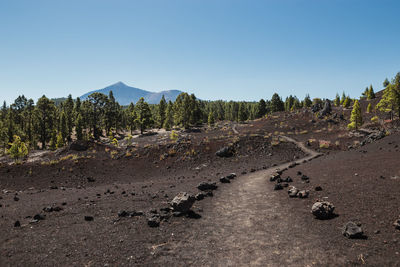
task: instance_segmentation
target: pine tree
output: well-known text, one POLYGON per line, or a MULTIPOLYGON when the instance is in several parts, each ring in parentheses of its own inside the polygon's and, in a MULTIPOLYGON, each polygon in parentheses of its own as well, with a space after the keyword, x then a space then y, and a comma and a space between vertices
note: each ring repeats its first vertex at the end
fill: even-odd
POLYGON ((379 103, 377 104, 376 109, 381 111, 384 112, 389 112, 391 120, 393 120, 393 116, 396 110, 400 108, 399 105, 399 94, 393 84, 389 84, 384 91, 383 95, 379 103))
POLYGON ((65 113, 63 112, 61 112, 59 126, 59 132, 63 140, 63 144, 68 137, 69 133, 69 131, 67 123, 67 117, 65 113))
POLYGON ((309 95, 310 94, 307 94, 303 101, 304 108, 305 107, 311 107, 312 105, 312 101, 309 95))
POLYGON ((264 99, 260 99, 260 100, 257 105, 256 110, 256 118, 261 118, 265 116, 266 112, 266 103, 264 99))
POLYGON ((388 79, 386 78, 383 83, 383 87, 386 88, 390 83, 388 79))
POLYGON ((102 124, 105 111, 104 109, 107 102, 107 96, 101 93, 96 92, 88 96, 88 100, 84 102, 88 102, 89 114, 89 118, 88 118, 90 121, 94 139, 98 139, 102 132, 102 124))
POLYGON ((363 124, 361 110, 360 105, 358 100, 356 100, 353 106, 353 110, 352 110, 350 119, 351 123, 348 126, 349 129, 353 129, 358 130, 358 128, 363 124))
POLYGON ((28 149, 25 143, 20 140, 22 139, 18 136, 16 134, 13 138, 13 142, 10 144, 11 146, 7 151, 13 159, 18 160, 28 155, 28 149))
POLYGON ((375 94, 372 86, 371 84, 368 90, 367 97, 368 100, 374 99, 375 98, 375 94))
POLYGON ((174 121, 173 120, 174 116, 173 111, 173 105, 171 101, 169 101, 167 107, 166 112, 166 116, 163 127, 167 130, 170 130, 173 126, 174 121))
POLYGON ((76 120, 76 126, 75 128, 77 141, 78 140, 80 141, 83 140, 83 119, 81 114, 79 112, 76 120))
POLYGON ((351 101, 350 97, 346 97, 344 101, 343 102, 343 107, 345 108, 349 108, 350 107, 351 101))
POLYGON ((344 101, 349 97, 346 97, 345 93, 343 91, 342 96, 340 102, 341 105, 343 105, 344 101))
POLYGON ((213 112, 212 111, 209 113, 208 120, 208 125, 210 126, 214 125, 215 121, 213 112))
POLYGON ((176 99, 175 103, 174 104, 174 121, 175 125, 181 126, 187 129, 190 127, 190 114, 191 116, 190 103, 191 101, 189 95, 186 93, 181 93, 176 99))
POLYGON ((166 111, 167 105, 164 95, 163 95, 159 103, 158 108, 158 124, 159 128, 162 128, 164 124, 166 115, 166 111))
POLYGON ((76 114, 74 114, 74 102, 72 98, 71 94, 69 94, 67 99, 64 104, 64 111, 65 115, 67 131, 66 139, 67 139, 69 143, 72 139, 71 137, 72 135, 74 124, 74 116, 75 118, 76 114))
POLYGON ((105 120, 105 129, 107 133, 113 128, 117 130, 118 109, 118 107, 112 91, 110 91, 109 94, 108 99, 106 100, 104 109, 105 113, 104 122, 105 120))
POLYGON ((64 145, 65 144, 64 139, 61 132, 59 133, 58 134, 56 140, 56 146, 57 150, 58 148, 62 148, 64 145))
MULTIPOLYGON (((202 121, 202 113, 197 100, 194 94, 191 94, 189 100, 189 111, 190 109, 189 121, 190 125, 196 125, 201 123, 202 121)), ((221 117, 223 117, 223 114, 220 114, 221 117)), ((220 106, 218 105, 217 105, 218 107, 220 106)), ((219 103, 218 101, 217 104, 219 103)))
POLYGON ((53 130, 51 133, 49 148, 51 150, 55 150, 57 147, 57 134, 56 130, 53 130))
POLYGON ((338 93, 337 93, 334 101, 334 105, 337 107, 341 106, 340 105, 340 97, 338 93))
POLYGON ((369 89, 367 86, 362 94, 363 97, 368 97, 369 93, 369 89))
POLYGON ((238 120, 238 121, 243 122, 247 120, 247 110, 245 105, 242 101, 239 105, 238 120))
POLYGON ((372 109, 372 106, 370 102, 367 107, 367 113, 371 113, 372 109))
POLYGON ((136 116, 137 116, 135 120, 136 124, 139 126, 141 133, 142 135, 143 133, 143 131, 151 125, 153 121, 152 120, 152 116, 148 103, 144 101, 144 100, 143 96, 136 104, 136 116))
POLYGON ((39 139, 42 145, 41 148, 44 149, 46 148, 46 142, 50 141, 51 134, 54 129, 54 123, 56 108, 53 101, 49 100, 47 97, 43 96, 38 100, 34 113, 35 113, 35 121, 37 122, 35 130, 39 137, 39 139))
POLYGON ((271 100, 271 112, 285 111, 284 103, 280 97, 276 92, 272 97, 271 100))

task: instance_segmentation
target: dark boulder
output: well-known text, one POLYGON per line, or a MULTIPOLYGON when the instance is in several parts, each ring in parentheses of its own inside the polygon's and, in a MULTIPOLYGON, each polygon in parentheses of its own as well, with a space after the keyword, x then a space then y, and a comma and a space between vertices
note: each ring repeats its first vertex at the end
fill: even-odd
POLYGON ((221 183, 230 183, 230 179, 229 179, 226 177, 222 177, 219 179, 221 183))
POLYGON ((160 224, 160 219, 159 215, 155 214, 150 215, 147 219, 147 222, 148 226, 153 227, 151 228, 158 227, 160 224))
POLYGON ((199 190, 204 191, 212 190, 216 190, 218 187, 215 182, 201 182, 197 187, 199 190))
POLYGON ((84 216, 84 220, 87 221, 93 221, 94 219, 94 217, 92 216, 84 216))
POLYGON ((231 179, 233 179, 237 176, 236 173, 231 173, 227 175, 226 178, 231 179))
POLYGON ((33 218, 35 220, 39 220, 37 221, 41 220, 44 220, 45 218, 45 216, 41 214, 36 214, 33 218))
POLYGON ((274 189, 275 190, 282 190, 283 188, 283 186, 279 183, 277 184, 275 184, 274 189))
POLYGON ((195 201, 195 197, 185 192, 181 192, 170 202, 172 209, 176 212, 180 212, 184 213, 188 212, 194 203, 195 201))
POLYGON ((14 226, 15 227, 20 227, 21 226, 20 221, 16 220, 18 221, 15 221, 14 226))
POLYGON ((333 217, 334 217, 334 212, 333 214, 335 208, 334 205, 326 201, 318 201, 312 205, 312 214, 318 219, 329 219, 333 217))
POLYGON ((197 194, 196 194, 195 198, 197 201, 202 200, 205 198, 205 194, 201 192, 197 194))
POLYGON ((279 178, 281 177, 279 173, 275 173, 270 176, 270 180, 271 182, 275 181, 279 178))
POLYGON ((297 193, 297 197, 300 198, 307 198, 309 195, 309 191, 307 190, 301 190, 297 193))
POLYGON ((300 191, 295 187, 293 186, 289 188, 288 193, 289 197, 293 198, 297 197, 297 193, 300 191))
POLYGON ((353 222, 350 221, 344 225, 342 232, 343 235, 351 239, 363 238, 364 236, 362 228, 353 222))
POLYGON ((224 147, 222 148, 216 152, 216 155, 220 157, 229 157, 233 156, 234 152, 232 147, 224 147))

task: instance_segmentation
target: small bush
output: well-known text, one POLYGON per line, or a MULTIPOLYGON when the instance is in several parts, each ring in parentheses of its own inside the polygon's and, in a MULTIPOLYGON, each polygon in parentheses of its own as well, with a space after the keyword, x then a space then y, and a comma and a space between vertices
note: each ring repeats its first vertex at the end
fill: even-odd
POLYGON ((170 135, 170 139, 175 142, 177 141, 178 137, 178 135, 175 130, 172 130, 170 135))
POLYGON ((21 141, 21 139, 19 136, 15 135, 14 136, 14 141, 10 144, 11 146, 7 151, 7 153, 11 155, 9 156, 17 161, 22 158, 26 157, 28 154, 28 149, 25 143, 21 141))
POLYGON ((371 121, 374 122, 378 122, 379 119, 378 116, 375 116, 371 118, 371 121))
POLYGON ((320 140, 319 143, 319 147, 322 148, 328 149, 330 146, 330 141, 320 140))
POLYGON ((116 147, 118 147, 119 144, 117 139, 115 138, 112 139, 112 144, 116 147))
POLYGON ((347 125, 347 127, 349 130, 353 130, 356 129, 356 125, 355 122, 351 122, 351 123, 347 125))

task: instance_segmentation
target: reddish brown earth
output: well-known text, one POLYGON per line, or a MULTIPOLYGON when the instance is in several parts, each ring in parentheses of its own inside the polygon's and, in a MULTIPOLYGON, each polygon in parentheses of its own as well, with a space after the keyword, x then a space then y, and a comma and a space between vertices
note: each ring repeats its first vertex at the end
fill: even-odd
POLYGON ((54 161, 49 165, 38 162, 10 165, 4 162, 0 168, 0 215, 1 266, 102 265, 118 266, 125 265, 217 265, 221 266, 274 265, 349 265, 366 264, 374 266, 395 266, 400 262, 398 244, 400 233, 392 224, 400 214, 399 206, 400 160, 399 154, 400 136, 396 133, 369 145, 348 150, 348 145, 363 138, 348 135, 345 121, 330 125, 325 119, 312 121, 312 114, 304 113, 287 115, 283 113, 274 117, 236 126, 228 122, 211 130, 201 129, 201 132, 181 133, 182 138, 176 144, 162 134, 135 139, 136 145, 128 149, 97 144, 85 152, 59 151, 57 156, 52 152, 43 158, 54 161), (178 192, 184 191, 195 194, 197 184, 202 181, 214 181, 230 172, 236 172, 239 176, 229 184, 220 184, 213 196, 194 203, 193 209, 202 218, 172 217, 157 228, 149 228, 144 217, 118 218, 119 210, 147 211, 166 206, 178 192), (277 168, 285 168, 293 159, 302 164, 283 173, 283 178, 290 174, 296 187, 311 190, 309 199, 289 199, 287 189, 275 192, 268 176, 277 168), (324 156, 302 163, 307 156, 298 145, 271 137, 276 132, 302 142, 310 139, 340 141, 340 145, 321 148, 313 142, 310 148, 323 152, 324 156), (315 199, 325 199, 335 204, 338 217, 323 221, 314 219, 310 211, 315 199), (364 240, 349 240, 340 233, 342 225, 350 220, 361 223, 368 238, 364 240), (220 158, 214 155, 216 150, 228 144, 235 144, 236 154, 230 158, 220 158), (33 224, 30 217, 39 213, 46 215, 46 219, 33 224), (300 171, 310 177, 310 184, 303 184, 296 171, 300 171), (64 210, 49 213, 41 210, 47 206, 59 206, 64 210), (84 221, 86 215, 94 216, 94 221, 84 221), (324 190, 317 192, 313 190, 319 184, 324 190), (79 155, 78 158, 65 158, 68 154, 79 155), (16 220, 20 221, 22 227, 13 227, 16 220), (87 178, 94 178, 95 182, 89 182, 87 178))

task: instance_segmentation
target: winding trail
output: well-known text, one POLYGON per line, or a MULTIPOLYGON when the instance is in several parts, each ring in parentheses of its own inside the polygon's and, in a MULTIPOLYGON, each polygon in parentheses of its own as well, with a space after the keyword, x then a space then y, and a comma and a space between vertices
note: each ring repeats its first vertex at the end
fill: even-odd
MULTIPOLYGON (((278 194, 286 194, 286 191, 280 192, 274 191, 268 177, 278 169, 282 170, 294 163, 300 164, 322 155, 309 149, 299 142, 289 137, 279 136, 289 142, 293 142, 308 154, 306 157, 271 168, 241 176, 228 185, 222 185, 213 198, 208 198, 200 203, 204 211, 201 219, 193 223, 187 223, 187 228, 178 233, 179 239, 172 239, 159 253, 155 253, 155 261, 161 264, 179 262, 185 265, 208 266, 275 266, 279 265, 288 266, 303 266, 329 263, 326 253, 313 241, 317 237, 312 233, 312 229, 306 229, 295 222, 302 219, 297 218, 291 213, 290 204, 282 202, 278 194)), ((337 262, 337 254, 333 260, 337 262)))

